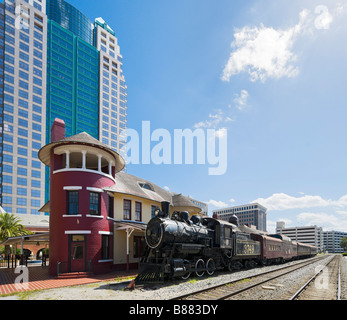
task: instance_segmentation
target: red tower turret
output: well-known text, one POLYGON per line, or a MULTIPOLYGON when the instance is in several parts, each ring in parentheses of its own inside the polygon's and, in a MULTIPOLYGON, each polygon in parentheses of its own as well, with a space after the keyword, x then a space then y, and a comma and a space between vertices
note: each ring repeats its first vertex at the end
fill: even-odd
POLYGON ((65 138, 65 125, 62 120, 56 119, 52 127, 52 142, 42 148, 39 152, 39 159, 50 168, 50 262, 49 266, 50 274, 54 275, 67 272, 86 272, 101 273, 110 270, 113 263, 113 197, 103 189, 115 185, 115 174, 123 169, 125 163, 122 157, 108 147, 85 132, 65 138))

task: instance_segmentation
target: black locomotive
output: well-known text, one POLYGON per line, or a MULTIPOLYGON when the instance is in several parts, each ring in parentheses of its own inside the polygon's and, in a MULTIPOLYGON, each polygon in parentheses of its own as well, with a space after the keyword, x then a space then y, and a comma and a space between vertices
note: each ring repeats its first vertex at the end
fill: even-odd
POLYGON ((151 282, 178 277, 186 279, 193 273, 200 278, 206 273, 211 276, 216 270, 224 269, 235 270, 254 267, 258 264, 268 264, 274 262, 281 262, 299 257, 301 248, 305 248, 305 254, 301 257, 308 257, 316 254, 318 248, 293 242, 289 238, 279 239, 278 235, 263 235, 247 227, 238 227, 237 216, 232 216, 230 223, 209 217, 193 216, 189 219, 189 212, 174 212, 170 219, 170 202, 162 202, 162 210, 158 210, 156 217, 150 220, 147 226, 145 237, 147 244, 147 248, 140 262, 139 274, 135 281, 137 283, 150 281, 151 282), (291 248, 290 255, 287 248, 290 241, 291 248))

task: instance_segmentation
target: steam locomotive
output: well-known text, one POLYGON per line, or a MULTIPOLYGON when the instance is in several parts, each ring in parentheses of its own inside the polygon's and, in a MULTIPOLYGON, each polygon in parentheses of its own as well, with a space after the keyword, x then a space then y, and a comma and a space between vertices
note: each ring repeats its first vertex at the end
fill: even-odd
POLYGON ((153 282, 180 277, 186 280, 193 273, 200 278, 206 273, 212 276, 216 270, 226 269, 230 271, 254 267, 258 265, 267 265, 273 263, 279 263, 294 259, 311 257, 317 253, 317 248, 312 246, 295 242, 282 235, 266 235, 245 226, 238 226, 238 220, 236 216, 232 216, 228 222, 212 218, 195 215, 190 218, 188 212, 174 212, 170 219, 170 202, 162 202, 162 210, 158 210, 156 216, 150 220, 147 226, 145 236, 147 248, 140 262, 139 269, 139 274, 135 281, 136 283, 145 282, 153 282))

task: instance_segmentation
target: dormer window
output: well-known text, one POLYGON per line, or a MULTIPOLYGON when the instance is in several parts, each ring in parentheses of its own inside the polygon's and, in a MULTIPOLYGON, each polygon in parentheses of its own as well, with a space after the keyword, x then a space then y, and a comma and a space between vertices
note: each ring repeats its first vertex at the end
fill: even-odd
POLYGON ((141 188, 149 190, 154 191, 154 188, 148 183, 142 182, 138 182, 138 183, 141 188))

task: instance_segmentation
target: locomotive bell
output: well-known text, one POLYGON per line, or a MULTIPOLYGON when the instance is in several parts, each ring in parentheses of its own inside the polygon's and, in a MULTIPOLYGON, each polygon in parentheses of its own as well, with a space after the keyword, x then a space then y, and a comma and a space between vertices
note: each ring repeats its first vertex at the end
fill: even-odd
POLYGON ((181 213, 180 211, 180 216, 181 220, 188 223, 189 225, 189 213, 186 211, 182 211, 181 213))
POLYGON ((197 215, 193 215, 190 220, 194 223, 192 224, 200 224, 201 222, 201 217, 197 215))
POLYGON ((233 214, 229 219, 229 223, 233 224, 237 226, 238 226, 238 218, 237 216, 233 214))

